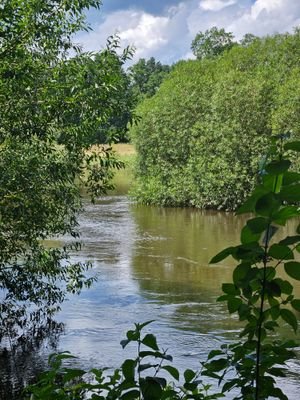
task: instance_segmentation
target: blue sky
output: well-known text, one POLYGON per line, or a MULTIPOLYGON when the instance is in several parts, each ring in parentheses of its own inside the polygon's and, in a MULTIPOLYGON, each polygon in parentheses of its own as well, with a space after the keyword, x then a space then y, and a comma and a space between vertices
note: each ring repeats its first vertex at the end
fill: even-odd
POLYGON ((132 45, 136 48, 134 63, 141 57, 148 58, 152 56, 164 63, 171 64, 180 59, 193 58, 190 48, 191 41, 199 31, 205 31, 213 26, 224 27, 226 31, 233 32, 237 40, 241 39, 245 33, 252 33, 259 36, 276 33, 291 32, 293 28, 300 25, 300 0, 103 0, 103 5, 100 11, 90 10, 87 15, 89 22, 93 29, 91 33, 83 33, 76 36, 76 41, 82 44, 85 50, 96 51, 104 47, 107 36, 118 32, 123 46, 132 45))

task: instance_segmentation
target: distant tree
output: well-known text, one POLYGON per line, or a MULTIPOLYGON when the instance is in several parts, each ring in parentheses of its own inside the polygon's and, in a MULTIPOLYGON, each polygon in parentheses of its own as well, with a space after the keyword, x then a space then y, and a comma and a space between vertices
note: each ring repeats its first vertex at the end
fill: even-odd
POLYGON ((199 60, 205 58, 209 58, 221 55, 225 50, 229 50, 235 45, 233 33, 229 32, 225 32, 224 28, 219 29, 215 26, 210 29, 205 31, 204 33, 200 31, 195 37, 191 44, 191 48, 194 54, 199 60))
POLYGON ((139 100, 140 100, 146 97, 150 97, 154 95, 163 81, 172 68, 168 65, 163 65, 152 56, 148 61, 142 58, 135 64, 129 68, 129 76, 130 76, 133 93, 137 98, 139 100))
POLYGON ((259 39, 259 37, 251 33, 246 33, 243 37, 241 41, 240 42, 241 45, 245 47, 246 47, 252 44, 255 40, 259 39))

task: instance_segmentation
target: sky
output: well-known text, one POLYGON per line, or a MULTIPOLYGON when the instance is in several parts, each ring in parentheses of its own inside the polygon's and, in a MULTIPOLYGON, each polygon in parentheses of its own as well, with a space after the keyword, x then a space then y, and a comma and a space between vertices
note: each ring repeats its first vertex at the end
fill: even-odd
POLYGON ((234 34, 236 40, 240 40, 247 32, 260 36, 276 33, 292 32, 294 27, 300 26, 300 0, 103 0, 103 4, 100 10, 89 10, 86 18, 94 31, 77 35, 76 42, 80 43, 86 51, 97 51, 104 47, 108 36, 117 33, 120 37, 122 47, 130 45, 135 47, 135 54, 132 62, 137 62, 139 58, 147 58, 153 57, 164 64, 171 64, 181 59, 188 59, 193 57, 190 47, 192 40, 199 31, 204 31, 216 26, 234 34))

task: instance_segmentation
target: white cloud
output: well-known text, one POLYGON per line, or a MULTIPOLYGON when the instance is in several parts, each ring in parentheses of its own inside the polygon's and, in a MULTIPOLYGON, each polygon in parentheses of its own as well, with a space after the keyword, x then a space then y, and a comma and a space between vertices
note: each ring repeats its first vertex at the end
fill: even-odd
POLYGON ((300 23, 300 0, 200 0, 183 0, 176 6, 172 6, 162 15, 156 15, 147 13, 141 9, 134 9, 120 10, 103 16, 100 22, 94 27, 94 31, 88 34, 82 34, 77 37, 77 41, 82 43, 86 50, 98 50, 105 45, 106 39, 109 35, 118 32, 122 40, 122 46, 133 45, 137 47, 134 62, 141 58, 148 58, 152 56, 164 63, 171 63, 179 59, 191 57, 190 45, 197 32, 206 30, 214 26, 222 27, 234 34, 237 39, 241 39, 245 33, 252 33, 259 36, 290 31, 300 23))
POLYGON ((256 0, 252 6, 248 9, 236 20, 229 25, 229 29, 233 31, 238 38, 249 32, 253 33, 259 36, 276 33, 283 33, 291 30, 299 24, 300 14, 300 1, 290 0, 256 0))
POLYGON ((223 1, 221 0, 202 0, 199 5, 202 9, 206 11, 219 11, 226 7, 227 7, 236 3, 238 1, 234 0, 223 1))

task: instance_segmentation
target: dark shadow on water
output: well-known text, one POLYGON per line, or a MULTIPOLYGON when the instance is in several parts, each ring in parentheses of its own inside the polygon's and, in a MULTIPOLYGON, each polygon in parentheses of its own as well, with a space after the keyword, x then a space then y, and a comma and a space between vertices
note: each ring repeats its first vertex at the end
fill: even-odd
POLYGON ((40 330, 35 337, 28 338, 12 349, 7 340, 0 349, 0 400, 24 400, 23 390, 27 385, 33 383, 38 375, 47 368, 47 355, 57 351, 57 347, 59 338, 64 329, 63 324, 54 322, 48 327, 40 330))

